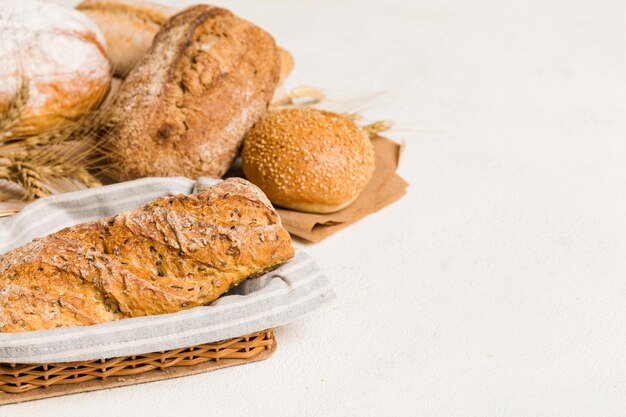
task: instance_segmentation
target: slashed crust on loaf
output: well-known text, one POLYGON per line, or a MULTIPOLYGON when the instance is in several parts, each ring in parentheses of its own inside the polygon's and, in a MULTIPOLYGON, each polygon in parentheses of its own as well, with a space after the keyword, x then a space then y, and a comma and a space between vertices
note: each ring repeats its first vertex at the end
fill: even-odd
POLYGON ((99 221, 70 227, 11 251, 0 258, 0 332, 18 332, 76 325, 88 325, 131 317, 167 313, 209 303, 247 278, 258 276, 290 259, 294 254, 289 234, 283 227, 277 214, 265 196, 257 187, 242 179, 230 179, 189 196, 183 195, 158 199, 141 208, 99 221))
POLYGON ((120 181, 147 176, 163 176, 182 175, 193 178, 200 176, 222 177, 236 156, 245 134, 266 111, 279 78, 280 62, 276 46, 272 37, 261 29, 223 9, 204 5, 189 8, 168 20, 158 33, 151 48, 126 78, 109 107, 109 113, 116 126, 107 133, 103 139, 110 148, 116 171, 113 175, 120 181))

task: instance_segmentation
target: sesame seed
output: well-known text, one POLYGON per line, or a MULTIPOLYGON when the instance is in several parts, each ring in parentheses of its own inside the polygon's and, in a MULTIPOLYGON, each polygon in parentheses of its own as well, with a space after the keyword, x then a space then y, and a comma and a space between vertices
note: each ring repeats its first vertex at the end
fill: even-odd
POLYGON ((373 173, 374 165, 374 151, 368 136, 347 117, 339 114, 307 108, 285 110, 269 114, 250 131, 244 142, 242 161, 244 172, 248 178, 262 189, 273 202, 289 207, 288 201, 296 202, 328 204, 340 204, 350 200, 364 188, 373 173))

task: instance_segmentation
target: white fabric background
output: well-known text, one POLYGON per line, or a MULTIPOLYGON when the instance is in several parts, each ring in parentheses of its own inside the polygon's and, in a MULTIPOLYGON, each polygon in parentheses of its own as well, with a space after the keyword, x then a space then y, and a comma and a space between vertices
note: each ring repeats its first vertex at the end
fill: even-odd
POLYGON ((335 307, 278 330, 279 351, 265 362, 169 381, 3 407, 0 415, 131 416, 199 415, 350 416, 411 415, 446 416, 622 416, 626 407, 625 317, 626 273, 626 139, 626 29, 626 3, 618 1, 356 0, 243 0, 220 3, 271 31, 295 55, 297 66, 288 84, 314 84, 339 100, 382 94, 350 109, 363 111, 370 119, 393 118, 398 127, 388 135, 408 144, 400 172, 412 185, 405 199, 319 244, 306 247, 324 269, 339 295, 335 307))

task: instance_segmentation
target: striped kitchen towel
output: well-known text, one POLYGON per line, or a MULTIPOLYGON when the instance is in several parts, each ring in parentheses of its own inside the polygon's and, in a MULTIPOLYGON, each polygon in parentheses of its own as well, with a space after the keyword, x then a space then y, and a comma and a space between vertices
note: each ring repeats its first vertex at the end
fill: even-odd
MULTIPOLYGON (((335 298, 332 287, 312 258, 299 250, 295 257, 277 269, 259 278, 245 281, 238 287, 209 305, 197 307, 170 314, 132 318, 89 326, 71 327, 12 334, 0 333, 0 363, 52 363, 110 358, 173 349, 218 341, 282 325, 317 309, 335 298)), ((95 220, 139 207, 158 197, 192 193, 196 189, 215 184, 218 180, 203 178, 197 181, 179 177, 164 178, 148 178, 43 198, 27 206, 15 216, 0 219, 0 254, 25 244, 36 237, 43 236, 72 225, 95 220)))

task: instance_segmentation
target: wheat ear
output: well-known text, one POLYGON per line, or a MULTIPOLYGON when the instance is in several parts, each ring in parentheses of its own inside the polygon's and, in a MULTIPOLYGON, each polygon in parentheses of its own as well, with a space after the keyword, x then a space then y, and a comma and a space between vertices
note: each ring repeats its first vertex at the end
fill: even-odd
POLYGON ((29 97, 29 84, 26 79, 22 79, 20 87, 14 97, 10 101, 6 112, 0 119, 0 144, 5 142, 12 134, 11 130, 19 121, 22 113, 25 107, 29 97))

